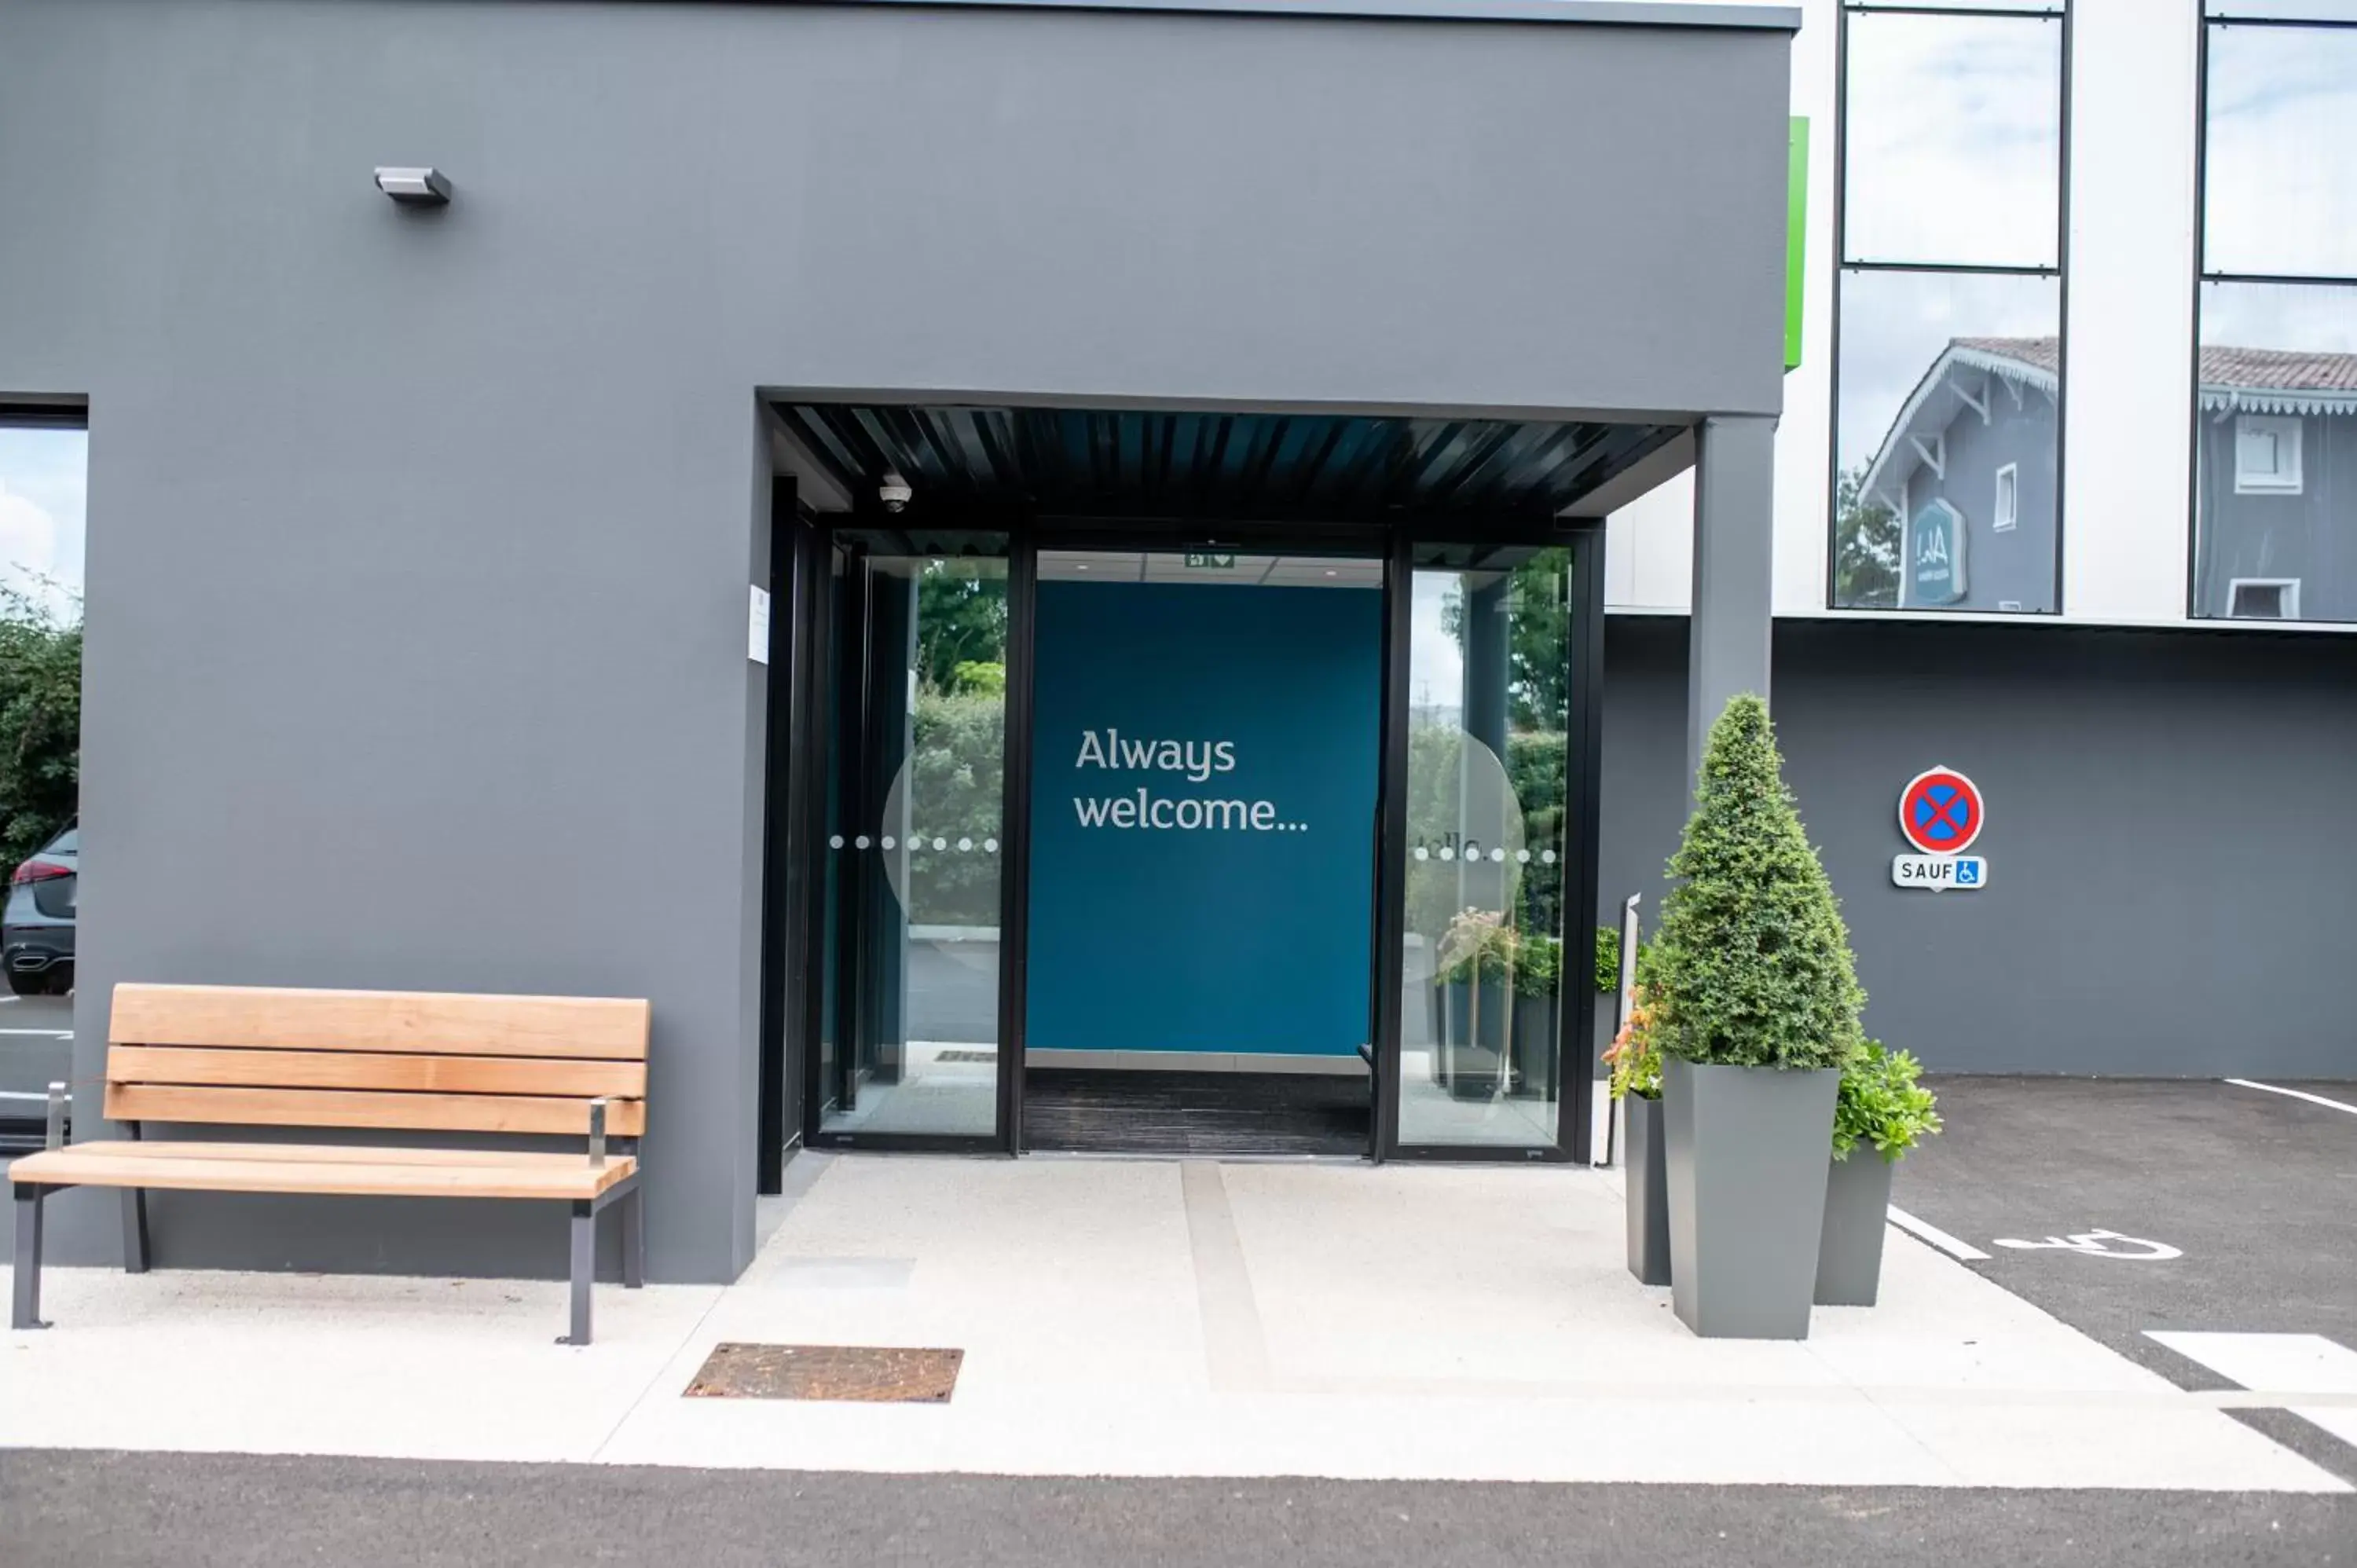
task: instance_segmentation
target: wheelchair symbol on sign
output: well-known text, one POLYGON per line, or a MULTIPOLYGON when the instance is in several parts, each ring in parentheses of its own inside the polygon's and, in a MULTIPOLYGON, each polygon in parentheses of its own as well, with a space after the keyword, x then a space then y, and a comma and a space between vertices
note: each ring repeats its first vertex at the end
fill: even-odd
POLYGON ((1996 1239, 1995 1246, 2018 1250, 2059 1250, 2093 1256, 2136 1261, 2167 1261, 2183 1257, 2182 1251, 2160 1242, 2130 1237, 2113 1230, 2100 1229, 2064 1236, 2050 1236, 2042 1240, 1996 1239), (2125 1244, 2116 1249, 2112 1243, 2125 1244))
POLYGON ((1960 886, 1971 886, 1978 885, 1980 874, 1980 864, 1975 860, 1968 858, 1959 858, 1955 870, 1955 884, 1960 886))

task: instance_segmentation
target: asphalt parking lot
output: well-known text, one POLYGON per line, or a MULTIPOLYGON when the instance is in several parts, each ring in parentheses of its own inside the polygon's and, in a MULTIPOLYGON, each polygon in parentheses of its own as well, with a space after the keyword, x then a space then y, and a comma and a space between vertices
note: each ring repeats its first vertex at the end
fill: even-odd
MULTIPOLYGON (((2074 1326, 2189 1389, 2232 1389, 2237 1381, 2150 1338, 2151 1332, 2318 1335, 2357 1352, 2357 1112, 2220 1081, 1953 1078, 1934 1082, 1947 1131, 1898 1167, 1892 1203, 1984 1255, 1968 1265, 2074 1326)), ((2285 1412, 2247 1412, 2249 1423, 2347 1477, 2357 1480, 2357 1450, 2285 1412)), ((2357 1083, 2281 1083, 2276 1085, 2357 1107, 2357 1083)))
POLYGON ((461 1464, 296 1456, 0 1452, 0 1562, 36 1568, 252 1568, 312 1561, 363 1568, 692 1562, 703 1568, 998 1564, 1076 1568, 1148 1562, 1169 1568, 1419 1568, 1459 1563, 1495 1568, 1825 1568, 1830 1565, 1916 1568, 1988 1563, 2020 1568, 2216 1568, 2222 1564, 2349 1564, 2357 1538, 2357 1498, 2316 1495, 1338 1481, 1300 1479, 1123 1479, 722 1471, 595 1466, 461 1464))
POLYGON ((16 997, 0 989, 0 1166, 13 1148, 29 1140, 37 1145, 45 1112, 43 1101, 48 1082, 70 1076, 73 1026, 71 999, 62 996, 16 997))

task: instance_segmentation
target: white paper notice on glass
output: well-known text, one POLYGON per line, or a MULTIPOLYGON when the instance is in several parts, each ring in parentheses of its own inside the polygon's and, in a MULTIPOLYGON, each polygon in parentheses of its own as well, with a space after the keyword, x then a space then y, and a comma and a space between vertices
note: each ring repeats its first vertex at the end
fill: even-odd
POLYGON ((757 585, 749 588, 748 656, 754 661, 766 664, 770 661, 770 594, 757 585))

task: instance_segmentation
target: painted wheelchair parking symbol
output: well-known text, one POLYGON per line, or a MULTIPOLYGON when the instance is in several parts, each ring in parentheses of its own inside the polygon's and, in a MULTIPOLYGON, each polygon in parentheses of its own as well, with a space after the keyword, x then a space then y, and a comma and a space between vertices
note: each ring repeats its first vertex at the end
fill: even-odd
POLYGON ((2162 1242, 2131 1237, 2110 1230, 2098 1229, 2059 1236, 2050 1235, 2040 1240, 1997 1238, 1993 1244, 1998 1247, 2023 1251, 2059 1250, 2091 1256, 2134 1261, 2169 1261, 2184 1257, 2182 1251, 2162 1242))
POLYGON ((1900 831, 1910 843, 1925 854, 1954 855, 1968 848, 1979 835, 1983 824, 1984 802, 1978 788, 1966 777, 1951 768, 1937 766, 1916 776, 1901 792, 1899 813, 1900 831))

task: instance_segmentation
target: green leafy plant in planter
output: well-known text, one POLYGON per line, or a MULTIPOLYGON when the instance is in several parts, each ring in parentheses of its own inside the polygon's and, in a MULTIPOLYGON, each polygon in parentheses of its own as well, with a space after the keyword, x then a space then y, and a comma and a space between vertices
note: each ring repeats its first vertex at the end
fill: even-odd
POLYGON ((1629 1017, 1602 1057, 1609 1069, 1609 1093, 1615 1101, 1633 1097, 1652 1101, 1660 1100, 1663 1081, 1663 1058, 1657 1033, 1652 1026, 1652 996, 1641 980, 1629 1017))
POLYGON ((1764 702, 1749 694, 1734 698, 1713 728, 1699 778, 1697 805, 1668 869, 1677 883, 1665 901, 1663 925, 1654 942, 1663 1047, 1667 1056, 1691 1063, 1806 1070, 1839 1068, 1860 1041, 1859 1014, 1865 1000, 1831 886, 1786 789, 1764 702))
POLYGON ((1620 930, 1610 926, 1598 926, 1596 930, 1594 988, 1599 995, 1610 995, 1619 992, 1621 958, 1621 942, 1620 930))
POLYGON ((1665 1144, 1662 1115, 1663 1058, 1654 1022, 1655 994, 1651 980, 1651 945, 1640 947, 1632 1002, 1628 1017, 1603 1057, 1610 1070, 1609 1089, 1611 1099, 1620 1106, 1625 1126, 1625 1185, 1628 1268, 1641 1283, 1654 1285, 1672 1284, 1665 1144))
POLYGON ((1921 1064, 1910 1055, 1867 1039, 1845 1061, 1838 1088, 1831 1142, 1831 1161, 1821 1232, 1813 1301, 1820 1305, 1872 1305, 1877 1301, 1894 1164, 1942 1127, 1932 1092, 1920 1084, 1921 1064), (1861 1150, 1873 1150, 1880 1158, 1867 1157, 1861 1150))
POLYGON ((1833 1159, 1843 1161, 1861 1144, 1875 1149, 1885 1163, 1895 1163, 1923 1141, 1943 1130, 1933 1093, 1920 1084, 1921 1064, 1906 1050, 1891 1051, 1877 1041, 1866 1040, 1845 1065, 1837 1093, 1832 1144, 1833 1159))
POLYGON ((1652 951, 1651 1022, 1664 1058, 1663 1110, 1668 1157, 1674 1303, 1681 1321, 1704 1337, 1805 1337, 1823 1219, 1833 1113, 1840 1068, 1860 1046, 1863 995, 1832 889, 1785 785, 1765 702, 1745 693, 1733 698, 1713 726, 1696 782, 1695 809, 1669 869, 1674 880, 1652 951))

